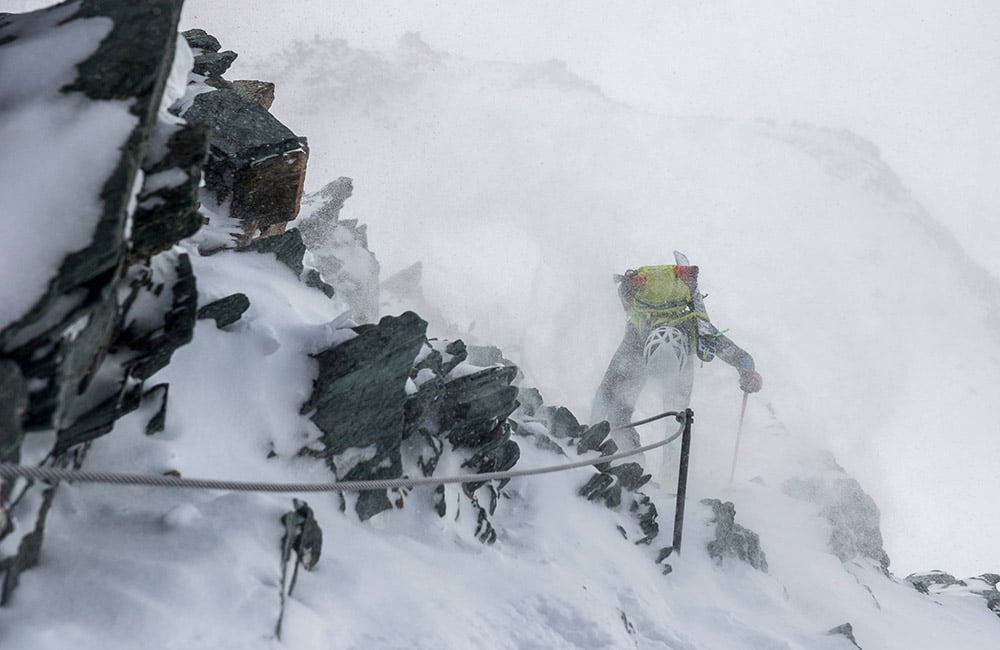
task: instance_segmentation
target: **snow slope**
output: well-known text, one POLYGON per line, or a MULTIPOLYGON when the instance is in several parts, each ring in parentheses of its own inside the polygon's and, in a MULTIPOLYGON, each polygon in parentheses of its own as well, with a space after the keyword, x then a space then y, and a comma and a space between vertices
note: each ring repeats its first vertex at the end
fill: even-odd
MULTIPOLYGON (((700 497, 717 495, 702 477, 693 480, 683 553, 670 559, 675 571, 664 577, 653 560, 657 549, 669 539, 671 496, 657 485, 646 491, 661 505, 661 536, 652 547, 634 545, 615 530, 628 517, 577 497, 575 490, 593 474, 589 469, 513 481, 493 520, 501 536, 495 545, 485 547, 472 537, 473 520, 436 517, 429 488, 414 489, 403 506, 363 523, 341 512, 337 496, 307 496, 324 531, 324 554, 312 573, 300 572, 297 588, 286 604, 281 641, 273 636, 279 608, 281 514, 292 507, 288 496, 92 486, 63 486, 50 514, 42 565, 24 574, 12 604, 0 610, 0 643, 5 649, 248 648, 669 648, 674 649, 773 648, 844 649, 852 647, 845 637, 825 632, 847 621, 864 648, 986 647, 1000 632, 1000 622, 978 598, 930 598, 861 560, 844 565, 826 550, 827 531, 814 506, 785 496, 777 486, 786 476, 816 471, 815 449, 771 419, 752 428, 757 437, 784 442, 787 462, 768 469, 763 479, 724 494, 736 503, 738 521, 760 532, 770 569, 766 575, 732 559, 716 565, 703 549, 713 533, 700 497)), ((289 270, 266 255, 223 253, 193 258, 203 302, 239 288, 253 304, 243 321, 222 332, 209 320, 200 320, 194 338, 157 377, 172 384, 166 431, 151 437, 144 434, 148 408, 129 415, 91 448, 86 467, 156 474, 179 469, 184 475, 278 481, 329 481, 324 464, 294 454, 314 435, 296 408, 310 393, 311 373, 305 354, 341 336, 330 322, 343 308, 298 283, 289 270)), ((558 458, 523 441, 521 467, 552 464, 558 458)))

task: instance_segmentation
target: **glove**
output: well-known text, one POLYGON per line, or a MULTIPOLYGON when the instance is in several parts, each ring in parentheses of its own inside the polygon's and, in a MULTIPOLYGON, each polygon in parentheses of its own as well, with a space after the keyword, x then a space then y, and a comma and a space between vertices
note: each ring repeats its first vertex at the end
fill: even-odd
POLYGON ((738 371, 740 372, 739 386, 744 392, 751 393, 760 391, 762 387, 762 378, 760 374, 751 368, 746 369, 742 368, 738 371))

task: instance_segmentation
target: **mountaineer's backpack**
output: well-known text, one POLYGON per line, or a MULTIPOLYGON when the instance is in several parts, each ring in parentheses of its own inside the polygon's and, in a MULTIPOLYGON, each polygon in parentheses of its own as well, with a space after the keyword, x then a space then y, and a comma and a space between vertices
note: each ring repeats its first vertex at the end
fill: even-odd
POLYGON ((630 323, 645 335, 659 327, 674 327, 685 333, 690 338, 692 350, 698 349, 698 328, 696 324, 699 320, 709 323, 697 285, 698 266, 659 265, 655 266, 644 266, 626 272, 624 276, 616 276, 620 283, 619 289, 630 323))

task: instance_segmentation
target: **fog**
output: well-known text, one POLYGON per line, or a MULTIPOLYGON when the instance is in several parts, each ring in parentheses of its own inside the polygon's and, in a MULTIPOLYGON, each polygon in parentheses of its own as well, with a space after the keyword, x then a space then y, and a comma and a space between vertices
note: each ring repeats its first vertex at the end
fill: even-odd
POLYGON ((389 51, 404 32, 417 31, 434 49, 480 59, 529 62, 559 59, 611 97, 640 108, 672 115, 705 115, 799 121, 852 130, 878 145, 883 155, 936 218, 948 225, 978 261, 1000 277, 1000 260, 996 255, 1000 194, 1000 121, 995 118, 1000 100, 1000 49, 995 46, 1000 28, 1000 5, 988 0, 955 3, 943 1, 883 2, 848 0, 817 3, 777 0, 761 3, 640 1, 624 9, 601 2, 538 2, 526 0, 499 3, 447 2, 331 2, 308 0, 293 3, 208 1, 187 2, 186 23, 208 26, 236 51, 255 49, 314 34, 344 38, 356 47, 389 51))

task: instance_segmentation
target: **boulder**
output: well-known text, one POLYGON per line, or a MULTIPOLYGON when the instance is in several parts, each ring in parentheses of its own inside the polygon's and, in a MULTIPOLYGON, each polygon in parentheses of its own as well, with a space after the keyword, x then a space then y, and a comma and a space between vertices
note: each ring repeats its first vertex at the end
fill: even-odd
POLYGON ((294 220, 299 212, 308 157, 308 147, 305 139, 297 136, 256 101, 247 97, 245 92, 228 88, 199 94, 183 117, 192 123, 202 126, 208 133, 209 152, 204 167, 205 188, 213 194, 220 205, 230 201, 230 216, 241 221, 244 234, 237 244, 246 246, 255 236, 280 234, 288 221, 294 220))
MULTIPOLYGON (((340 480, 352 480, 399 477, 401 473, 400 447, 404 428, 404 405, 407 398, 405 387, 415 358, 424 342, 427 323, 410 311, 396 317, 385 317, 376 325, 364 325, 355 329, 357 337, 314 355, 319 367, 312 394, 302 409, 322 432, 321 441, 330 465, 340 480)), ((356 509, 362 521, 391 506, 384 490, 373 490, 360 494, 356 509)))

